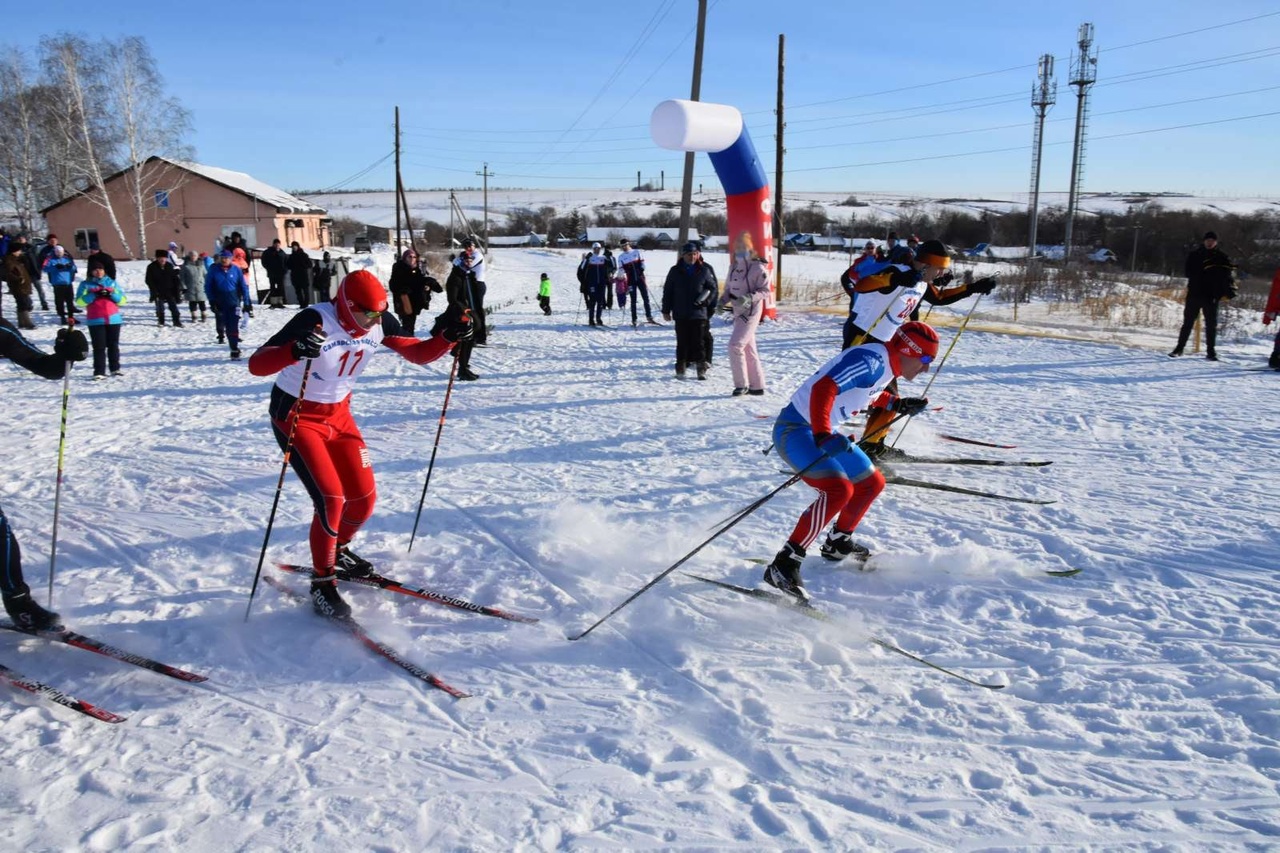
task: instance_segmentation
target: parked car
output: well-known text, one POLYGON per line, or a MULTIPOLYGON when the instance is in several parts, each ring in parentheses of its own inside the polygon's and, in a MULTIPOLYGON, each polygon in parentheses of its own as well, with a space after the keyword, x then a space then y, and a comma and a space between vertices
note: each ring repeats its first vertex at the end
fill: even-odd
POLYGON ((358 253, 362 252, 371 253, 371 243, 368 237, 362 236, 354 237, 353 246, 353 252, 358 253))

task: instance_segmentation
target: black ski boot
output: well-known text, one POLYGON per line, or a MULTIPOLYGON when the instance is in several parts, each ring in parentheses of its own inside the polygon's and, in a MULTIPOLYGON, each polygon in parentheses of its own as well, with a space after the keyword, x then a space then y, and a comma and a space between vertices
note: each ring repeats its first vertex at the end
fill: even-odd
POLYGON ((1273 369, 1280 370, 1280 350, 1276 350, 1269 356, 1268 366, 1273 369))
POLYGON ((353 553, 346 544, 338 546, 336 553, 336 568, 344 570, 349 575, 353 577, 368 577, 374 573, 372 563, 353 553))
POLYGON ((883 441, 860 441, 857 446, 873 461, 888 462, 901 461, 910 457, 907 453, 885 445, 883 441))
POLYGON ((342 620, 349 618, 351 614, 351 608, 341 597, 337 590, 335 578, 331 575, 323 578, 313 578, 311 585, 311 598, 314 611, 319 615, 333 619, 342 620))
POLYGON ((25 631, 36 632, 59 631, 63 629, 59 615, 42 607, 31 598, 30 592, 5 597, 2 605, 17 628, 25 631))
POLYGON ((783 549, 776 555, 773 561, 765 570, 763 580, 770 585, 804 603, 809 602, 809 595, 803 584, 800 569, 806 550, 788 541, 783 549))
POLYGON ((841 531, 833 528, 821 547, 820 552, 825 559, 832 561, 840 561, 850 556, 860 562, 865 562, 870 556, 870 550, 862 545, 853 541, 850 532, 841 531))

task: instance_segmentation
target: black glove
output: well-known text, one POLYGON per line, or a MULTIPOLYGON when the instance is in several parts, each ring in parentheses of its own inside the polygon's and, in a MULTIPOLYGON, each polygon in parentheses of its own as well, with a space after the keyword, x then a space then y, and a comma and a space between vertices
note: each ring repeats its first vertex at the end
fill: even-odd
POLYGON ((75 362, 86 359, 89 347, 85 334, 77 329, 68 329, 64 327, 58 330, 54 347, 54 352, 65 361, 75 362))
POLYGON ((988 294, 992 292, 998 283, 997 277, 987 277, 973 282, 967 285, 968 291, 981 294, 988 294))
POLYGON ((425 287, 431 292, 439 293, 443 292, 443 288, 437 279, 431 276, 425 276, 425 287))
POLYGON ((900 397, 894 402, 893 411, 897 413, 903 413, 909 416, 914 416, 919 414, 927 408, 928 404, 928 399, 923 397, 900 397))
POLYGON ((851 446, 849 439, 841 433, 814 433, 814 440, 819 449, 829 457, 833 458, 849 450, 851 446))
POLYGON ((952 270, 948 270, 936 278, 933 283, 936 288, 943 288, 951 284, 954 278, 954 273, 952 270))
POLYGON ((303 335, 294 341, 291 352, 295 359, 313 359, 321 356, 322 348, 328 338, 321 328, 317 327, 309 330, 303 335))
POLYGON ((452 321, 444 327, 442 333, 446 340, 454 342, 464 342, 474 339, 474 325, 470 316, 465 314, 459 318, 452 321))

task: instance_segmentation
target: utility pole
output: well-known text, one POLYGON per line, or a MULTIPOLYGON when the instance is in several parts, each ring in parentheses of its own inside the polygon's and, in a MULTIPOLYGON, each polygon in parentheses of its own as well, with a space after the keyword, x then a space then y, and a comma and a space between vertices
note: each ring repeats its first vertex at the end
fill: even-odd
POLYGON ((483 177, 483 197, 484 219, 484 234, 483 239, 484 245, 484 249, 487 253, 489 244, 489 224, 487 198, 487 186, 488 178, 495 175, 489 171, 486 163, 484 163, 482 171, 474 173, 483 177))
POLYGON ((1088 112, 1088 90, 1096 81, 1097 53, 1092 47, 1094 28, 1091 23, 1082 23, 1078 31, 1078 53, 1074 59, 1069 84, 1077 89, 1077 108, 1073 157, 1065 226, 1064 249, 1064 266, 1070 265, 1073 242, 1073 228, 1080 187, 1082 183, 1085 140, 1088 112))
POLYGON ((1131 257, 1131 272, 1136 271, 1137 256, 1139 232, 1143 226, 1134 224, 1133 228, 1134 232, 1132 256, 1131 257))
POLYGON ((399 107, 395 106, 395 164, 396 186, 396 245, 398 254, 401 238, 401 224, 399 199, 401 191, 400 144, 401 135, 400 130, 399 107))
POLYGON ((1028 264, 1036 255, 1038 224, 1038 211, 1041 174, 1044 125, 1048 110, 1056 101, 1057 86, 1054 76, 1054 58, 1052 54, 1043 54, 1039 61, 1039 84, 1033 84, 1031 104, 1036 113, 1036 120, 1033 139, 1033 153, 1031 187, 1029 202, 1029 225, 1028 264))
MULTIPOLYGON (((687 241, 689 232, 693 178, 695 156, 694 152, 685 152, 680 221, 679 225, 678 240, 681 246, 687 241)), ((699 101, 707 6, 707 0, 698 0, 699 5, 691 93, 690 101, 699 101)))
POLYGON ((783 299, 782 260, 785 235, 783 228, 783 201, 782 197, 784 144, 784 72, 785 34, 779 34, 778 41, 777 91, 776 96, 776 146, 775 171, 774 234, 775 241, 774 266, 775 297, 778 302, 783 299))

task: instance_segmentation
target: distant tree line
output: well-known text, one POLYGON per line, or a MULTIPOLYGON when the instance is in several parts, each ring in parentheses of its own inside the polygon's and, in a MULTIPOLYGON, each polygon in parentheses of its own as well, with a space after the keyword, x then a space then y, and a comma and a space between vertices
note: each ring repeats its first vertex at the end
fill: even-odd
POLYGON ((92 39, 69 33, 43 38, 34 57, 12 45, 5 45, 0 57, 0 205, 14 210, 22 230, 31 231, 39 220, 40 210, 80 192, 105 210, 129 256, 145 254, 145 225, 155 217, 150 173, 163 168, 159 164, 137 169, 127 177, 128 203, 139 227, 136 235, 126 235, 118 212, 102 188, 104 178, 155 155, 188 160, 195 154, 186 141, 192 129, 191 113, 167 94, 146 40, 138 36, 92 39))
MULTIPOLYGON (((1116 213, 1078 214, 1072 239, 1076 246, 1091 249, 1105 246, 1117 254, 1121 268, 1180 277, 1187 253, 1200 243, 1205 231, 1216 231, 1222 247, 1247 276, 1269 279, 1280 264, 1280 212, 1261 210, 1247 214, 1169 209, 1150 201, 1116 213)), ((1001 246, 1024 246, 1028 236, 1028 215, 1025 209, 1003 214, 944 210, 933 214, 924 203, 902 207, 894 217, 861 214, 865 206, 852 196, 833 209, 849 208, 848 215, 830 215, 827 208, 817 203, 787 209, 784 214, 785 231, 883 239, 890 230, 902 236, 914 233, 925 239, 934 238, 963 249, 984 242, 1001 246)), ((490 222, 491 235, 549 234, 551 239, 580 237, 590 227, 646 228, 669 232, 679 227, 679 207, 675 202, 658 202, 662 209, 643 217, 631 204, 621 201, 562 214, 552 206, 511 208, 490 222)), ((1065 210, 1055 206, 1041 211, 1038 221, 1038 244, 1061 245, 1065 237, 1065 210)), ((709 208, 695 209, 691 216, 691 225, 704 235, 727 235, 727 219, 722 201, 709 208)), ((447 245, 450 234, 447 226, 427 222, 414 225, 425 232, 428 245, 447 245)))

